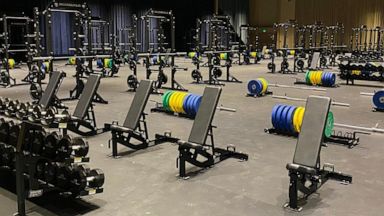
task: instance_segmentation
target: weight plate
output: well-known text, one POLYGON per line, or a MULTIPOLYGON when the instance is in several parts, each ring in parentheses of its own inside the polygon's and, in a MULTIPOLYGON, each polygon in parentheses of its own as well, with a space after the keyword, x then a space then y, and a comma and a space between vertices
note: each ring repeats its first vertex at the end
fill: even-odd
POLYGON ((174 98, 177 93, 178 92, 173 91, 172 94, 171 93, 169 97, 168 104, 169 110, 173 112, 173 102, 174 98))
POLYGON ((192 108, 193 106, 193 102, 195 99, 197 95, 193 94, 192 94, 188 101, 187 105, 188 107, 188 115, 193 116, 193 112, 192 108))
POLYGON ((372 99, 373 100, 373 104, 374 104, 376 108, 383 110, 384 110, 384 90, 379 90, 381 91, 377 91, 374 95, 372 99))
POLYGON ((317 71, 311 73, 311 77, 310 77, 312 85, 316 85, 316 74, 319 72, 317 71))
POLYGON ((286 105, 285 106, 282 112, 281 117, 281 122, 283 129, 284 132, 289 132, 288 117, 288 112, 290 108, 290 106, 286 105))
POLYGON ((162 100, 163 108, 168 109, 167 106, 166 102, 167 98, 171 92, 172 91, 166 91, 168 92, 164 92, 166 93, 162 95, 162 100))
POLYGON ((321 79, 322 73, 324 73, 320 71, 320 72, 317 73, 316 79, 316 83, 317 85, 321 85, 322 84, 321 79))
POLYGON ((192 116, 192 112, 191 107, 192 101, 194 98, 194 94, 189 94, 191 95, 187 98, 186 105, 186 110, 188 115, 192 116))
POLYGON ((330 137, 332 134, 334 126, 334 116, 332 112, 329 112, 327 118, 326 126, 325 129, 324 134, 326 137, 330 137))
POLYGON ((287 113, 287 124, 289 132, 293 134, 294 133, 295 133, 293 122, 293 116, 296 109, 296 107, 292 106, 291 105, 287 113))
POLYGON ((281 123, 282 115, 282 111, 284 110, 285 106, 286 105, 280 105, 280 106, 277 111, 275 117, 276 115, 275 121, 275 125, 276 123, 275 129, 281 131, 283 130, 283 127, 281 123))
POLYGON ((255 95, 260 95, 262 91, 263 87, 261 82, 257 80, 252 80, 248 82, 248 90, 250 94, 255 95))
POLYGON ((202 98, 202 96, 198 96, 194 104, 194 107, 193 107, 195 115, 196 115, 199 109, 202 98))
POLYGON ((327 75, 328 77, 328 72, 324 72, 321 77, 322 85, 324 86, 328 86, 328 82, 327 75))
POLYGON ((335 83, 331 80, 334 79, 331 77, 333 77, 332 73, 327 73, 326 78, 326 86, 330 87, 334 85, 333 83, 335 83))
POLYGON ((170 108, 170 102, 171 96, 176 92, 172 91, 171 91, 166 98, 166 104, 167 110, 171 111, 170 108))
POLYGON ((330 79, 330 86, 335 86, 336 82, 336 75, 334 73, 330 73, 331 78, 330 79))
POLYGON ((198 95, 196 95, 196 96, 193 100, 191 108, 192 110, 192 115, 195 116, 196 116, 197 113, 195 108, 198 100, 199 100, 200 96, 198 95))
POLYGON ((299 117, 298 121, 299 125, 298 123, 298 131, 300 134, 302 124, 305 111, 305 108, 303 107, 298 114, 298 119, 299 117))
POLYGON ((301 109, 304 109, 301 107, 297 107, 297 109, 296 109, 294 114, 293 115, 293 126, 295 130, 296 133, 300 132, 299 131, 299 114, 301 109))
POLYGON ((305 80, 307 84, 310 84, 310 80, 309 75, 310 77, 310 71, 307 71, 305 75, 305 80))
POLYGON ((173 91, 171 91, 166 98, 166 104, 165 102, 167 110, 171 111, 170 104, 170 100, 172 96, 175 92, 173 91))
POLYGON ((180 93, 179 97, 178 97, 176 102, 177 106, 178 113, 185 113, 184 109, 183 108, 183 103, 184 99, 187 94, 183 92, 181 93, 180 93))
POLYGON ((188 115, 189 111, 187 105, 188 101, 191 96, 191 94, 187 94, 183 101, 183 109, 186 115, 187 113, 188 115))
POLYGON ((261 80, 262 85, 263 89, 262 87, 262 92, 263 94, 267 92, 269 83, 268 82, 267 80, 263 78, 259 78, 260 82, 261 80))
POLYGON ((316 72, 312 71, 311 71, 309 75, 310 84, 313 85, 314 85, 314 73, 316 72))
POLYGON ((271 117, 273 127, 275 128, 277 127, 276 124, 276 116, 277 112, 280 107, 280 105, 275 105, 272 110, 272 119, 271 117))
POLYGON ((180 107, 180 101, 182 101, 181 99, 183 98, 183 94, 182 92, 178 92, 177 97, 176 96, 174 103, 175 101, 174 108, 175 106, 175 110, 177 113, 181 113, 181 108, 183 107, 180 107))
POLYGON ((177 112, 176 109, 177 109, 176 107, 176 103, 177 97, 178 97, 180 93, 178 92, 174 92, 176 93, 172 94, 170 101, 169 105, 170 104, 171 111, 176 112, 177 112))
POLYGON ((179 113, 178 112, 177 102, 180 96, 180 92, 176 92, 174 95, 173 100, 171 100, 171 105, 173 112, 179 113))
POLYGON ((179 106, 181 111, 181 113, 186 114, 186 112, 184 108, 184 102, 186 98, 189 94, 187 93, 183 93, 183 94, 179 102, 179 106))

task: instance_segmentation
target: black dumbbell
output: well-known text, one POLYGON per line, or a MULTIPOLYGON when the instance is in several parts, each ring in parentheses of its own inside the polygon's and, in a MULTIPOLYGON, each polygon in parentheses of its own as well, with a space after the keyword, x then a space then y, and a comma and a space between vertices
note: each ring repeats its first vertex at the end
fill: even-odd
POLYGON ((5 121, 2 117, 0 120, 0 142, 7 144, 8 143, 9 135, 9 130, 10 122, 5 121))
POLYGON ((38 105, 39 106, 34 106, 32 110, 29 111, 28 120, 32 122, 39 122, 44 125, 49 125, 54 122, 55 118, 55 113, 56 115, 57 111, 54 107, 52 107, 45 109, 42 107, 38 105))
POLYGON ((10 125, 9 132, 9 137, 8 144, 11 146, 16 147, 18 142, 19 134, 21 129, 21 125, 19 124, 12 124, 14 125, 10 125))
POLYGON ((57 167, 56 174, 56 186, 61 189, 65 191, 70 190, 71 186, 71 179, 72 171, 73 167, 71 166, 64 165, 60 165, 57 167))
POLYGON ((53 160, 57 158, 58 150, 58 144, 61 138, 61 136, 58 132, 55 132, 48 134, 45 138, 44 144, 42 148, 41 153, 42 156, 53 160))
POLYGON ((26 149, 31 153, 35 155, 41 155, 44 145, 47 134, 46 134, 45 130, 41 130, 43 131, 35 131, 29 134, 28 139, 29 141, 25 148, 26 149))
POLYGON ((51 184, 56 184, 57 170, 57 164, 53 162, 46 162, 44 168, 44 181, 51 184))
POLYGON ((6 164, 4 164, 2 159, 3 155, 5 152, 6 144, 5 143, 1 143, 0 141, 0 167, 4 166, 6 164))
POLYGON ((28 111, 34 106, 30 103, 28 102, 26 103, 20 103, 17 107, 17 109, 15 115, 17 119, 22 120, 28 115, 28 111))
POLYGON ((19 107, 20 102, 17 100, 13 101, 9 101, 6 106, 6 108, 4 112, 5 115, 9 117, 11 117, 15 116, 17 109, 18 105, 19 107))
POLYGON ((8 104, 9 100, 10 102, 9 98, 4 98, 0 97, 0 112, 4 112, 6 108, 6 104, 8 104))
POLYGON ((5 166, 11 168, 9 169, 13 169, 15 165, 15 148, 12 146, 5 146, 2 151, 2 157, 1 155, 2 164, 5 166))
POLYGON ((87 187, 92 188, 98 188, 103 186, 105 179, 104 173, 99 169, 95 169, 91 170, 85 166, 83 165, 74 165, 72 172, 71 187, 71 191, 75 192, 79 192, 85 190, 87 187))
POLYGON ((89 183, 89 187, 94 188, 99 188, 103 186, 105 181, 105 177, 103 171, 100 169, 93 169, 89 171, 88 178, 87 178, 89 183))
POLYGON ((71 136, 65 135, 67 136, 62 137, 58 144, 58 150, 57 155, 59 160, 63 160, 68 158, 72 155, 76 157, 84 157, 88 154, 89 150, 89 146, 87 141, 84 139, 79 137, 73 138, 69 137, 71 136))
POLYGON ((35 165, 35 175, 34 177, 36 178, 44 181, 45 179, 44 180, 45 164, 48 162, 45 160, 38 160, 35 165))

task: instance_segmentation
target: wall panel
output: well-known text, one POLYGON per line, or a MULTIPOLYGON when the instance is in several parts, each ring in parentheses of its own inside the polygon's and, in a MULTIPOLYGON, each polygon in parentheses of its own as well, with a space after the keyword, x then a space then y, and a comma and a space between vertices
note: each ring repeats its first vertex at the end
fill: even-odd
POLYGON ((348 45, 351 33, 351 29, 362 25, 366 25, 370 28, 378 26, 384 27, 384 0, 309 0, 296 0, 296 19, 301 24, 312 24, 316 21, 321 21, 328 25, 333 25, 337 22, 343 23, 345 27, 344 43, 348 45))

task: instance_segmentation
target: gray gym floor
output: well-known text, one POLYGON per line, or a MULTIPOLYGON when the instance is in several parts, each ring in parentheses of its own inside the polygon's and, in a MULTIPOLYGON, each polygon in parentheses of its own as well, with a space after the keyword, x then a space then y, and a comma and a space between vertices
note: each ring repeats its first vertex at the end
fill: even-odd
MULTIPOLYGON (((289 177, 285 165, 292 160, 296 142, 294 138, 265 134, 264 129, 271 126, 271 111, 273 106, 278 103, 297 105, 305 105, 304 103, 274 99, 270 96, 259 98, 246 97, 248 80, 264 77, 271 83, 292 85, 296 78, 304 78, 303 74, 293 75, 271 74, 266 71, 267 60, 260 64, 244 66, 234 65, 230 72, 244 83, 230 83, 224 86, 220 102, 223 106, 237 109, 236 113, 221 111, 217 111, 214 122, 218 129, 214 130, 216 145, 223 147, 229 144, 235 144, 238 150, 249 154, 249 161, 245 162, 229 159, 210 169, 202 171, 188 180, 182 180, 177 177, 176 160, 178 153, 176 145, 164 144, 142 151, 132 152, 125 148, 120 147, 122 157, 118 159, 109 158, 108 140, 111 135, 107 133, 88 139, 90 146, 91 167, 100 168, 105 172, 106 180, 103 193, 73 201, 54 196, 28 201, 28 211, 33 215, 128 215, 133 216, 152 215, 156 216, 249 215, 383 215, 384 208, 383 204, 384 173, 382 169, 384 162, 384 134, 361 135, 361 144, 350 150, 345 146, 329 144, 327 148, 322 149, 320 161, 335 164, 336 170, 353 175, 353 184, 345 185, 332 181, 327 182, 318 192, 310 197, 301 214, 285 210, 282 206, 288 199, 289 177)), ((351 108, 332 107, 336 122, 362 126, 373 127, 378 123, 380 127, 384 128, 384 113, 371 112, 372 104, 370 97, 360 96, 360 92, 372 92, 376 89, 383 88, 383 83, 358 81, 359 86, 346 86, 344 81, 338 79, 340 88, 330 88, 325 92, 279 88, 270 88, 275 95, 287 95, 293 97, 305 98, 309 95, 323 95, 332 97, 336 101, 350 104, 351 108), (377 85, 370 88, 364 84, 377 85)), ((123 123, 134 94, 127 91, 126 78, 131 73, 126 65, 120 69, 119 77, 103 79, 98 92, 109 102, 108 106, 97 104, 95 108, 97 121, 100 127, 106 122, 118 121, 123 123)), ((150 113, 150 109, 156 105, 151 101, 147 105, 149 133, 152 139, 156 133, 172 131, 172 135, 187 140, 193 121, 160 113, 150 113)), ((0 215, 10 215, 16 212, 16 194, 11 190, 0 187, 0 215)), ((205 85, 191 84, 190 71, 194 68, 189 60, 181 58, 177 61, 180 66, 189 66, 189 72, 177 72, 177 80, 192 92, 202 94, 205 85)), ((0 96, 26 101, 30 101, 27 85, 0 89, 0 96)), ((59 63, 59 69, 68 73, 58 95, 67 98, 69 90, 74 86, 74 67, 59 63)), ((19 80, 26 74, 26 70, 16 70, 12 73, 19 80)), ((145 78, 144 68, 140 65, 138 73, 140 78, 145 78)), ((76 101, 65 102, 73 112, 76 101)), ((150 100, 161 101, 161 95, 151 95, 150 100)), ((203 68, 203 76, 207 79, 207 68, 203 68)))

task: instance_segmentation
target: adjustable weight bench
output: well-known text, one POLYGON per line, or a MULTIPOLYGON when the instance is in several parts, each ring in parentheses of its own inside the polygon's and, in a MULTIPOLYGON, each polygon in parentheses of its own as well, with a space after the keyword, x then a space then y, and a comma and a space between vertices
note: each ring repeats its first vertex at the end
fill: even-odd
POLYGON ((67 123, 67 129, 73 132, 83 136, 91 136, 108 131, 104 128, 100 129, 97 128, 95 114, 93 108, 93 102, 95 97, 97 97, 97 90, 99 86, 101 77, 100 75, 91 74, 88 78, 78 102, 74 111, 73 115, 69 116, 68 114, 63 116, 64 120, 65 121, 60 123, 67 123), (81 130, 83 128, 88 129, 88 131, 81 130))
POLYGON ((118 157, 117 143, 135 150, 145 149, 145 148, 149 147, 149 143, 148 134, 145 116, 148 115, 144 111, 150 95, 153 89, 153 81, 146 80, 142 80, 139 85, 137 89, 128 113, 122 126, 119 126, 117 122, 113 122, 111 125, 107 125, 105 127, 111 130, 112 137, 109 141, 109 148, 112 142, 112 157, 118 157), (131 142, 132 138, 139 142, 137 145, 131 142))
POLYGON ((248 155, 243 153, 237 152, 234 146, 229 146, 225 149, 214 147, 213 128, 212 122, 221 93, 222 89, 214 87, 206 87, 202 99, 201 103, 193 124, 188 141, 178 141, 179 147, 179 155, 178 159, 179 175, 181 177, 186 177, 186 162, 187 162, 203 169, 210 167, 228 158, 236 158, 242 160, 248 160, 248 155), (210 144, 206 143, 208 135, 210 138, 210 144), (198 160, 199 156, 206 159, 202 161, 198 160))
POLYGON ((312 57, 310 65, 309 64, 308 69, 310 69, 314 70, 318 69, 318 64, 320 57, 320 52, 314 52, 312 57))
POLYGON ((331 99, 326 97, 310 96, 307 101, 306 107, 306 111, 304 115, 302 126, 302 130, 299 135, 293 160, 293 163, 289 163, 286 167, 289 171, 290 180, 289 193, 289 202, 284 206, 299 211, 303 209, 297 205, 299 201, 298 194, 299 192, 303 193, 305 198, 314 193, 328 180, 331 179, 351 183, 352 181, 352 176, 340 173, 334 171, 334 165, 325 163, 321 169, 320 166, 320 154, 323 141, 327 117, 330 107, 331 99), (310 182, 309 187, 305 184, 310 182))
POLYGON ((64 108, 60 100, 56 95, 57 92, 61 84, 63 79, 66 75, 64 72, 53 71, 52 73, 47 86, 40 99, 38 102, 38 105, 41 105, 44 109, 48 108, 52 106, 62 108, 64 108))

